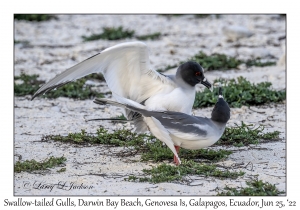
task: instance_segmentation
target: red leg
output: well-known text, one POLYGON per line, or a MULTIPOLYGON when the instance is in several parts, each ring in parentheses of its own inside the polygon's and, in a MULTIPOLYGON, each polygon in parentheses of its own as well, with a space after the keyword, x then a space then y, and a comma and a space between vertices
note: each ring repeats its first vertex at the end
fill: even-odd
MULTIPOLYGON (((175 155, 174 156, 173 160, 176 165, 179 165, 179 161, 175 155)), ((177 153, 178 155, 179 153, 179 151, 180 147, 178 146, 174 146, 177 153)))

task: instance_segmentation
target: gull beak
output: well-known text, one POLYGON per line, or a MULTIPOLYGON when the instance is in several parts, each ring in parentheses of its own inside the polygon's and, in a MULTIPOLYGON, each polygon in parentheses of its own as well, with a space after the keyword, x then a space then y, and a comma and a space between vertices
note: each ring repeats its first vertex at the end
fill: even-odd
POLYGON ((205 78, 200 82, 200 83, 209 89, 212 90, 212 86, 210 82, 205 78))

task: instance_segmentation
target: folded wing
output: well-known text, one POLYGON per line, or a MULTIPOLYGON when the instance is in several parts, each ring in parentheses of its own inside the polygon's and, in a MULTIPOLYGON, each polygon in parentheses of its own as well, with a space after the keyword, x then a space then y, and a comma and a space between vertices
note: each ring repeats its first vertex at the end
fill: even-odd
POLYGON ((173 135, 179 138, 189 140, 197 140, 201 139, 204 140, 208 138, 207 135, 207 131, 211 125, 210 119, 206 118, 202 118, 199 121, 199 117, 196 117, 183 113, 167 111, 168 112, 151 112, 153 117, 160 121, 160 122, 165 128, 167 130, 173 135))

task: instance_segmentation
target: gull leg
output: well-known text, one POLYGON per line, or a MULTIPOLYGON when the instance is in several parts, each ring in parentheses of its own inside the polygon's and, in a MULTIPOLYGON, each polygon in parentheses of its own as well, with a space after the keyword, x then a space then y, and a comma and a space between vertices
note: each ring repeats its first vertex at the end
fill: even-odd
MULTIPOLYGON (((179 160, 178 159, 174 154, 174 156, 173 160, 176 165, 179 165, 179 160)), ((180 147, 178 146, 174 146, 177 153, 178 155, 179 153, 179 151, 180 147)))

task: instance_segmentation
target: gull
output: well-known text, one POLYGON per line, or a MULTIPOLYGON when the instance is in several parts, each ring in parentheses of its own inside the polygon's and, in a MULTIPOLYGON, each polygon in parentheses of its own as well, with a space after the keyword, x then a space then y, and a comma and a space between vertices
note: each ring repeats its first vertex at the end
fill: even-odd
POLYGON ((161 141, 165 143, 174 154, 174 161, 177 166, 181 163, 178 153, 180 147, 187 149, 198 149, 210 146, 217 142, 224 132, 227 123, 230 118, 230 110, 229 106, 222 96, 222 88, 219 86, 219 98, 212 111, 211 118, 202 117, 189 115, 184 113, 171 111, 157 111, 149 110, 146 106, 120 96, 115 96, 117 102, 109 99, 96 99, 93 101, 97 104, 104 105, 108 104, 127 109, 139 113, 153 135, 161 141))
MULTIPOLYGON (((199 83, 211 89, 211 85, 204 75, 204 70, 197 62, 191 61, 184 63, 179 66, 175 75, 164 75, 152 69, 151 70, 148 49, 147 45, 142 42, 135 41, 122 43, 108 48, 68 69, 55 77, 45 84, 33 95, 31 100, 40 95, 83 77, 93 73, 102 73, 109 88, 115 94, 144 105, 147 109, 154 110, 159 110, 174 111, 191 114, 196 92, 195 86, 199 83)), ((126 110, 126 118, 135 124, 137 132, 143 132, 147 131, 147 126, 141 119, 141 115, 133 111, 126 110)))

